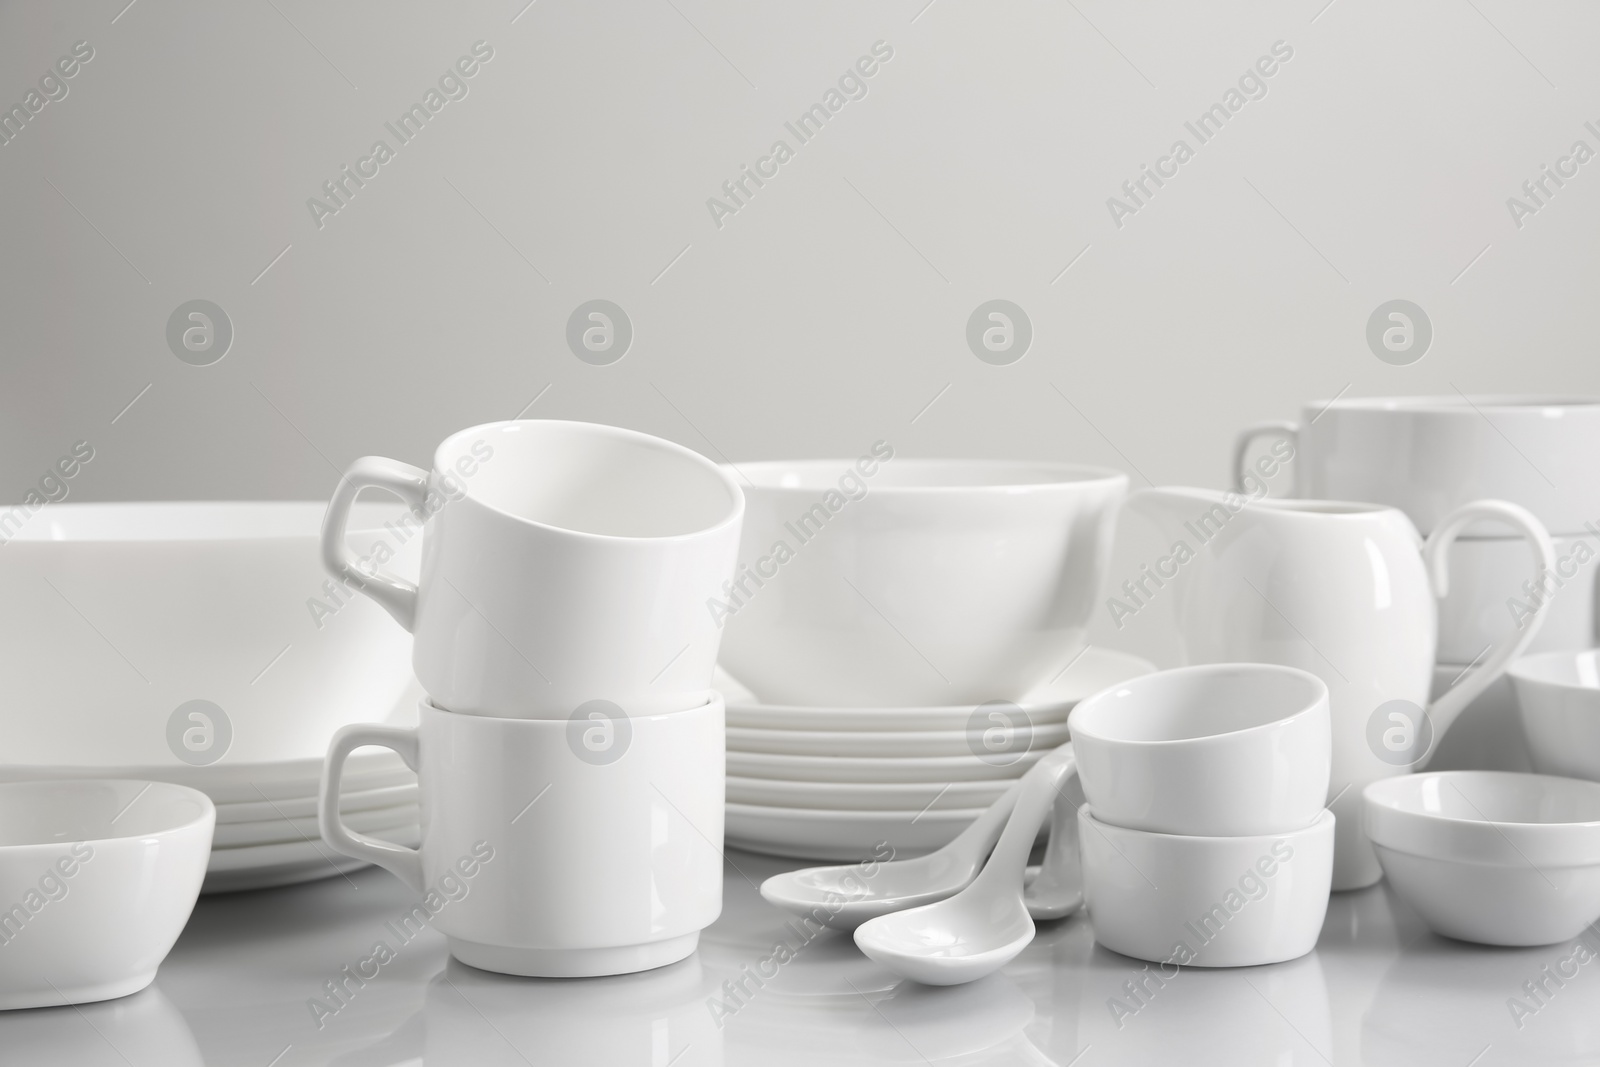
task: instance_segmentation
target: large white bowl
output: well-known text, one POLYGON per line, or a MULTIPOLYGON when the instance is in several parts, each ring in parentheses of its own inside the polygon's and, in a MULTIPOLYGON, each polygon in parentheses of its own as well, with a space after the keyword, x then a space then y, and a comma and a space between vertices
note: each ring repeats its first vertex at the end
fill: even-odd
POLYGON ((1524 657, 1514 662, 1508 671, 1514 686, 1522 726, 1534 769, 1542 773, 1600 781, 1600 650, 1553 652, 1524 657))
POLYGON ((206 872, 215 818, 213 804, 202 792, 166 783, 125 780, 0 783, 0 1010, 83 1003, 128 995, 148 986, 189 918, 206 872))
POLYGON ((1491 771, 1452 771, 1399 776, 1369 784, 1364 791, 1363 822, 1392 887, 1439 934, 1478 943, 1512 946, 1551 944, 1575 937, 1600 916, 1600 784, 1552 776, 1491 771))
POLYGON ((720 658, 728 670, 770 703, 805 705, 946 705, 1019 699, 1066 666, 1083 647, 1109 558, 1116 507, 1126 492, 1127 476, 1116 471, 1054 463, 880 458, 855 460, 780 461, 737 465, 747 504, 735 583, 742 589, 726 622, 720 658))
MULTIPOLYGON (((368 599, 330 589, 318 552, 323 503, 53 503, 35 516, 0 550, 0 674, 6 678, 6 699, 0 709, 0 772, 9 777, 69 769, 78 774, 129 767, 170 767, 184 772, 220 772, 221 762, 195 768, 178 758, 168 736, 178 707, 199 699, 219 707, 233 733, 224 762, 258 763, 320 756, 333 732, 346 723, 383 720, 410 684, 410 638, 368 599)), ((405 542, 382 523, 396 508, 364 508, 350 539, 354 551, 364 556, 386 543, 397 558, 384 566, 415 576, 422 539, 413 533, 405 542)))

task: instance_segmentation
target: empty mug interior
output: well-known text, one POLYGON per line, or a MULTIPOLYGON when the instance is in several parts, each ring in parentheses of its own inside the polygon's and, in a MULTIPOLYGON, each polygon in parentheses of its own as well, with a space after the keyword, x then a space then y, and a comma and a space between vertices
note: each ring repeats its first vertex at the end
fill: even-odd
POLYGON ((1326 689, 1314 675, 1288 668, 1237 668, 1224 666, 1181 669, 1156 673, 1115 687, 1085 701, 1074 712, 1070 720, 1073 736, 1085 735, 1112 742, 1151 743, 1182 741, 1262 728, 1311 710, 1326 689))
POLYGON ((472 500, 517 519, 569 531, 617 538, 664 538, 698 533, 734 520, 741 512, 742 498, 736 484, 713 463, 687 448, 640 433, 602 425, 548 420, 529 420, 478 427, 454 435, 440 446, 435 462, 439 474, 455 477, 472 500))

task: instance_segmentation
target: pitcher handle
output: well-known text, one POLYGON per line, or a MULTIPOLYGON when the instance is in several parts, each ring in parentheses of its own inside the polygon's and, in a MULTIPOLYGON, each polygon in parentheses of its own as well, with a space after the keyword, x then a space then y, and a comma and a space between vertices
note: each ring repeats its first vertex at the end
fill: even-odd
POLYGON ((1264 437, 1277 437, 1287 439, 1298 453, 1299 424, 1291 421, 1268 421, 1255 424, 1245 428, 1236 436, 1232 463, 1233 487, 1236 492, 1245 493, 1244 477, 1246 472, 1245 461, 1249 448, 1257 439, 1264 437))
MULTIPOLYGON (((1555 567, 1555 553, 1548 531, 1534 515, 1517 504, 1498 500, 1481 500, 1462 505, 1447 516, 1426 540, 1422 552, 1436 598, 1447 596, 1449 549, 1466 527, 1481 520, 1493 520, 1512 527, 1530 546, 1534 568, 1531 581, 1537 586, 1555 567)), ((1508 631, 1455 686, 1436 700, 1426 710, 1432 725, 1432 739, 1415 769, 1425 768, 1444 734, 1466 706, 1502 675, 1511 661, 1522 653, 1538 632, 1549 607, 1549 599, 1541 596, 1533 614, 1520 621, 1518 628, 1508 631)))

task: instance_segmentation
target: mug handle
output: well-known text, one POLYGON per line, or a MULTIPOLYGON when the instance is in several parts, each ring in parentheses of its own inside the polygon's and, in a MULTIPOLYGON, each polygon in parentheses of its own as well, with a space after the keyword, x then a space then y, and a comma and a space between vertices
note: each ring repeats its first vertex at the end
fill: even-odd
POLYGON ((355 460, 342 476, 327 509, 321 535, 322 560, 325 568, 336 580, 361 592, 385 608, 398 623, 410 633, 414 630, 418 588, 409 582, 383 574, 374 569, 371 574, 363 573, 349 552, 345 539, 350 509, 361 491, 370 487, 388 490, 416 510, 423 509, 428 489, 428 472, 408 464, 379 456, 367 456, 355 460))
MULTIPOLYGON (((1536 584, 1555 567, 1555 553, 1548 531, 1534 515, 1517 504, 1498 500, 1480 500, 1463 505, 1447 515, 1422 546, 1422 553, 1436 598, 1446 597, 1449 589, 1449 549, 1466 527, 1479 520, 1493 520, 1512 527, 1530 545, 1534 567, 1531 580, 1536 584)), ((1414 768, 1425 769, 1445 732, 1469 703, 1503 674, 1510 661, 1520 655, 1537 634, 1549 607, 1549 598, 1544 598, 1521 628, 1508 631, 1455 686, 1428 706, 1427 713, 1433 727, 1429 747, 1414 768)))
POLYGON ((1234 491, 1241 493, 1245 492, 1244 479, 1245 469, 1244 462, 1250 446, 1256 439, 1263 437, 1279 437, 1288 439, 1298 452, 1298 441, 1299 425, 1291 421, 1267 421, 1248 426, 1238 434, 1235 441, 1232 465, 1234 491))
POLYGON ((335 850, 347 856, 384 867, 416 891, 424 892, 421 851, 349 831, 340 818, 340 802, 342 779, 346 761, 353 749, 373 745, 393 749, 414 772, 418 769, 419 735, 417 730, 365 724, 352 724, 342 728, 334 735, 324 764, 318 808, 318 824, 322 837, 335 850))

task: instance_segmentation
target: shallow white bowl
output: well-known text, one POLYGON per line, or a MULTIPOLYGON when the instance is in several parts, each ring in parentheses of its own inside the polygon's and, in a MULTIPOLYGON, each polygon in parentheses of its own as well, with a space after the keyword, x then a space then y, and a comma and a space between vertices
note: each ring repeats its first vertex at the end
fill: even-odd
POLYGON ((1310 827, 1283 834, 1231 837, 1205 837, 1162 834, 1103 824, 1086 805, 1078 811, 1086 904, 1098 943, 1113 951, 1150 962, 1203 967, 1253 966, 1292 960, 1313 950, 1323 925, 1331 886, 1335 817, 1327 810, 1310 827))
POLYGON ((1514 685, 1521 723, 1534 769, 1542 773, 1600 781, 1600 650, 1542 653, 1517 659, 1507 671, 1514 685))
POLYGON ((0 784, 0 1010, 83 1003, 128 995, 148 986, 189 918, 206 872, 215 817, 213 803, 201 792, 167 783, 126 780, 80 781, 0 784))
POLYGON ((1372 783, 1364 791, 1363 813, 1366 830, 1391 885, 1438 934, 1485 944, 1516 946, 1551 944, 1575 937, 1600 916, 1600 783, 1551 776, 1491 771, 1451 771, 1399 776, 1372 783))

